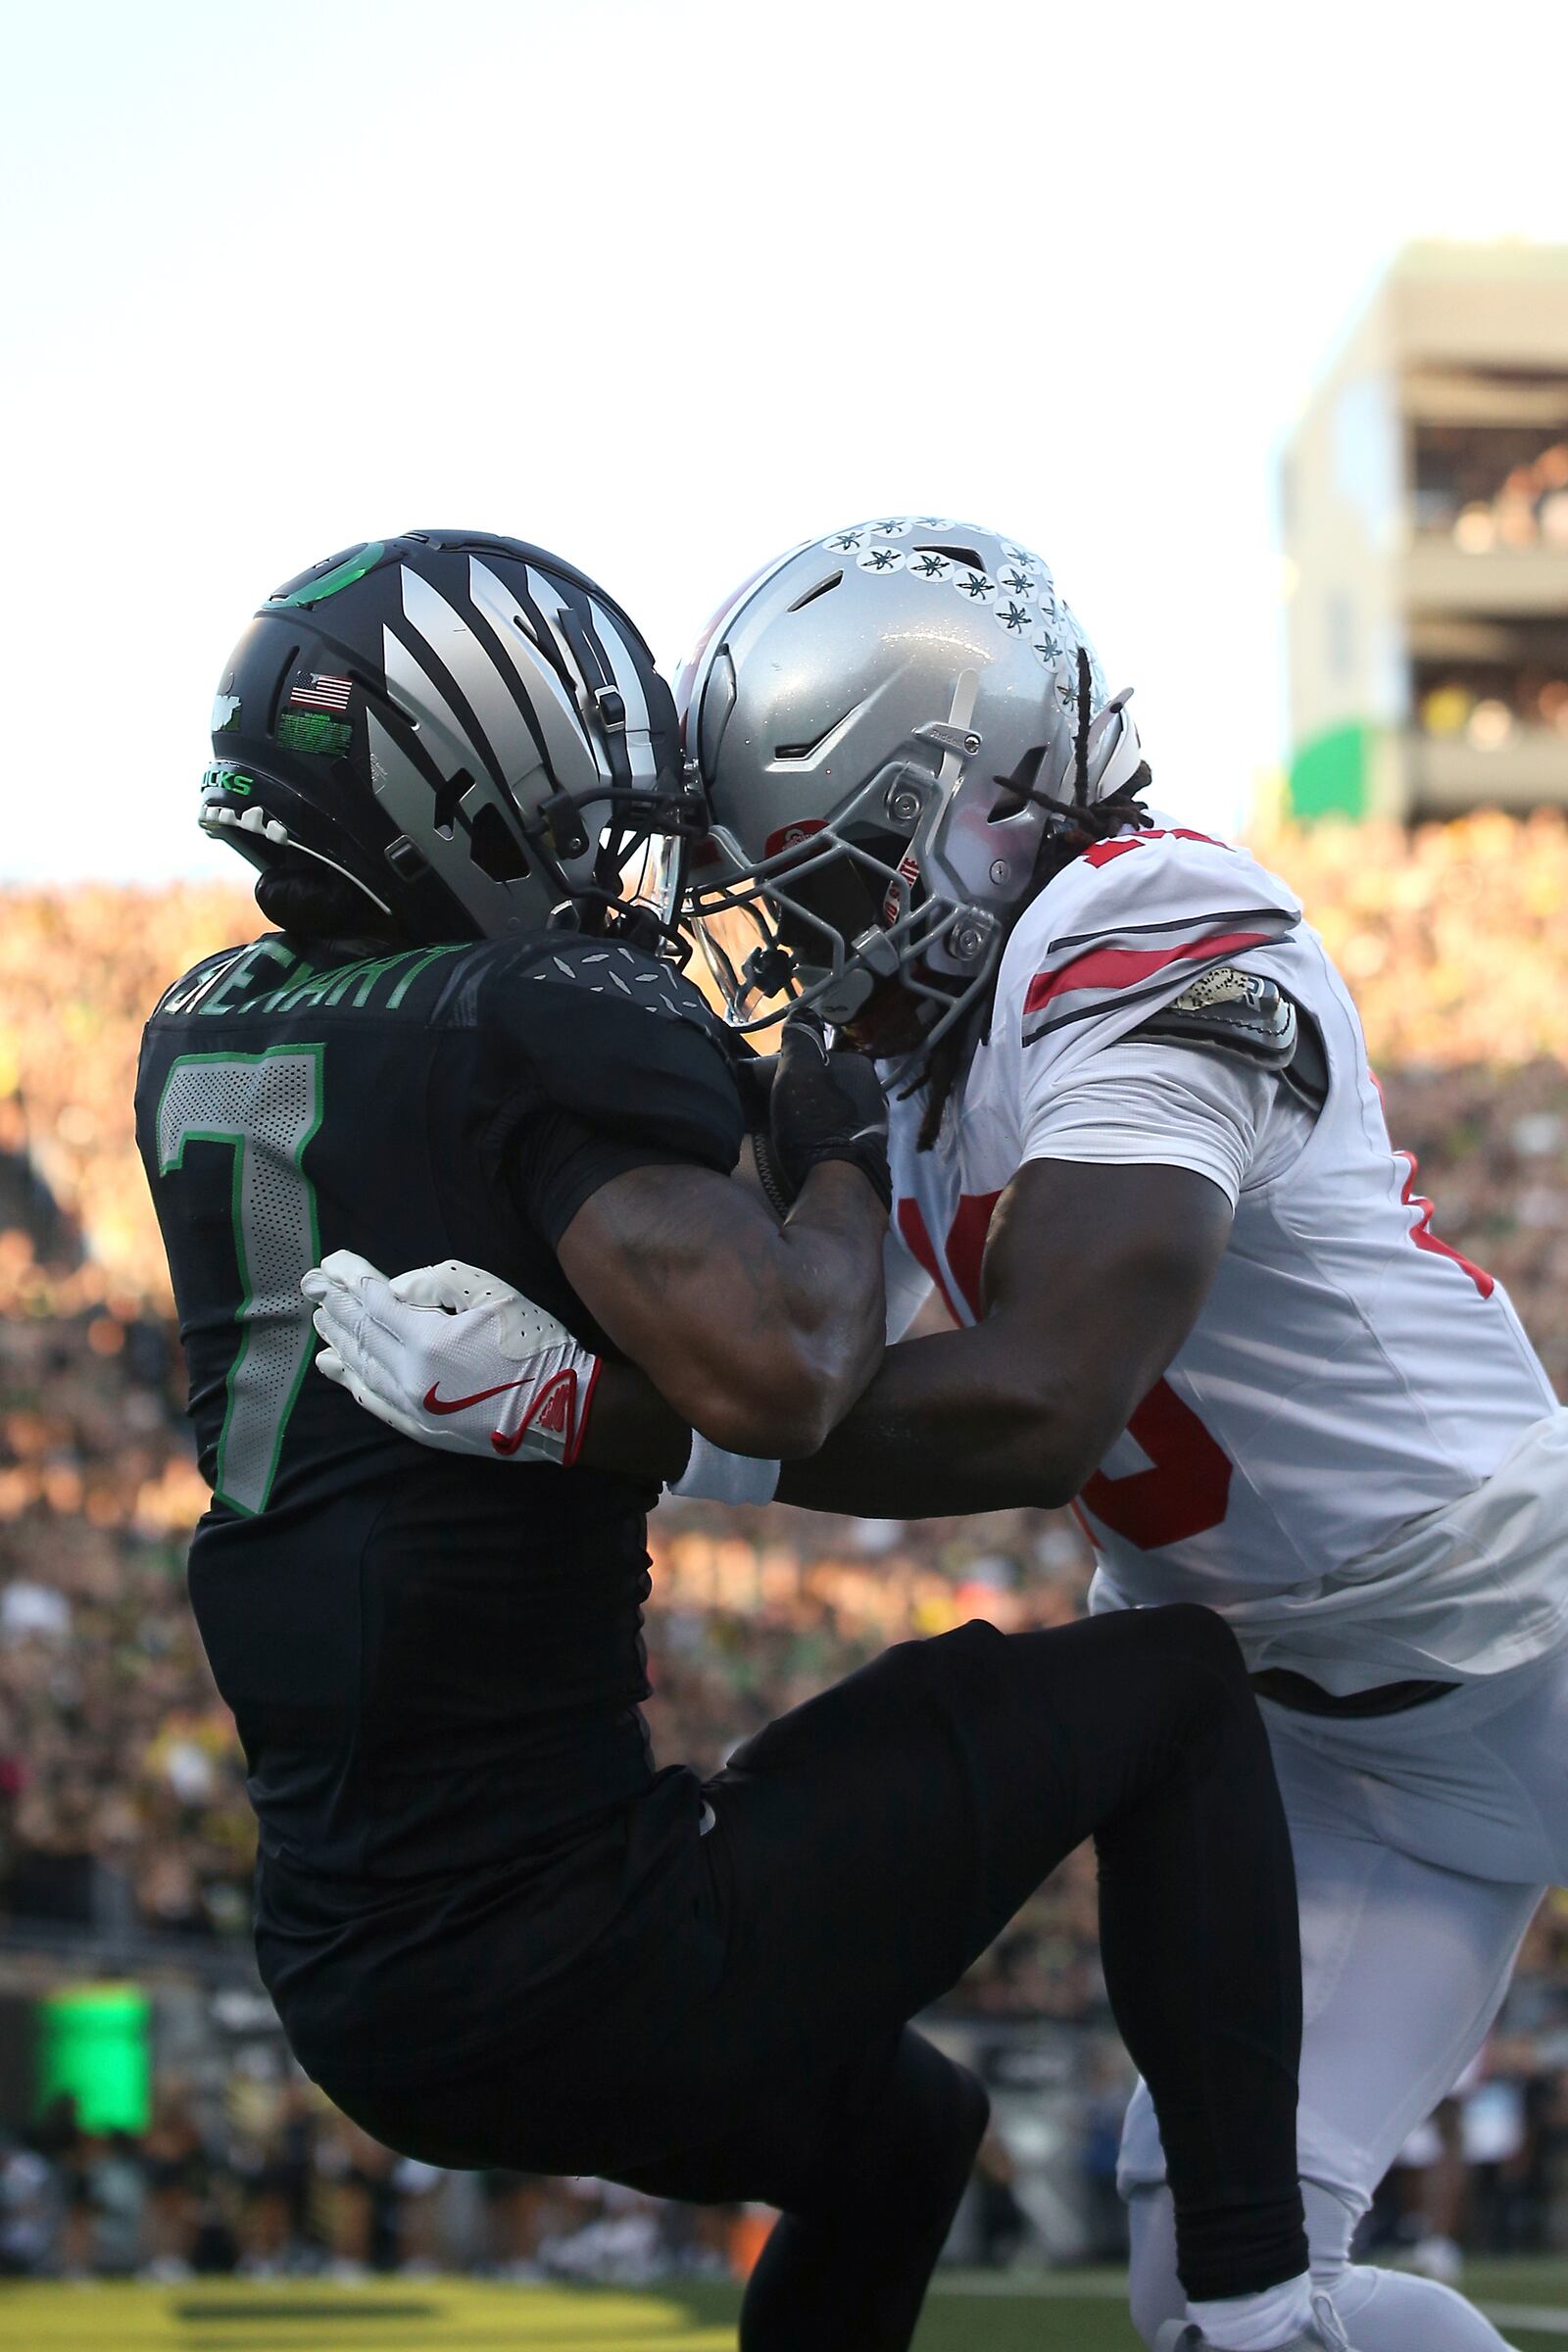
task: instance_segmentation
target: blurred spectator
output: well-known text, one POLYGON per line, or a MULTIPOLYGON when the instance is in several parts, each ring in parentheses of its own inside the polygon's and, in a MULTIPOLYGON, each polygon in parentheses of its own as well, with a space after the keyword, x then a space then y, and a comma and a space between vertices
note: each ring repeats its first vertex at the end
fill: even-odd
POLYGON ((976 2208, 976 2232, 980 2262, 987 2268, 1010 2269, 1031 2234, 1029 2221, 1014 2191, 1015 2167, 1004 2141, 993 2131, 983 2141, 975 2159, 973 2183, 976 2208))
POLYGON ((35 2149, 20 2144, 0 2146, 0 2278, 42 2274, 48 2267, 59 2225, 58 2176, 46 2157, 35 2149))
POLYGON ((315 2140, 315 2164, 322 2193, 331 2276, 347 2282, 396 2267, 400 2252, 398 2177, 399 2159, 345 2117, 334 2117, 315 2140))
POLYGON ((146 2185, 146 2276, 172 2281, 189 2278, 193 2273, 205 2200, 210 2188, 210 2167, 199 2123, 183 2086, 171 2082, 161 2088, 142 2147, 146 2185))
POLYGON ((1568 547, 1568 442, 1539 427, 1428 423, 1417 429, 1414 520, 1418 534, 1446 536, 1464 553, 1481 554, 1544 545, 1555 548, 1568 547))

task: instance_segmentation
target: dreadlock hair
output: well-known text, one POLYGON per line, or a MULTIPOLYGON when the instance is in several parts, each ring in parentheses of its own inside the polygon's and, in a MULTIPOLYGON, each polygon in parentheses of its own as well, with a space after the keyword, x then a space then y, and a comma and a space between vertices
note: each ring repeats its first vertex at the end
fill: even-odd
POLYGON ((1071 808, 1064 808, 1060 822, 1045 834, 1038 849, 1030 884, 1008 914, 989 984, 971 1008, 925 1055, 899 1099, 906 1099, 926 1090, 926 1101, 917 1139, 917 1152, 930 1152, 939 1140, 951 1100, 974 1048, 989 1036, 1002 963, 1012 930, 1043 888, 1087 850, 1126 829, 1147 830, 1155 822, 1140 799, 1152 779, 1146 760, 1115 793, 1095 804, 1087 800, 1087 693, 1082 688, 1088 658, 1080 654, 1079 728, 1075 748, 1075 794, 1071 808))

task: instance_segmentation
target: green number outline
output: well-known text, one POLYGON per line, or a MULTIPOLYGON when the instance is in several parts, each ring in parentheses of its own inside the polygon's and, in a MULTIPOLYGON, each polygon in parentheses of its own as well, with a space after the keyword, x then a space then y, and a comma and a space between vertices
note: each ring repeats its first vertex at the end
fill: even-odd
MULTIPOLYGON (((230 1204, 231 1225, 242 1296, 233 1320, 241 1326, 241 1340, 225 1381, 227 1403, 218 1446, 214 1495, 244 1517, 258 1516, 266 1509, 278 1465, 286 1430, 313 1357, 308 1346, 281 1412, 260 1503, 253 1509, 224 1492, 223 1477, 229 1432, 235 1408, 235 1384, 250 1348, 252 1331, 246 1315, 254 1300, 241 1213, 244 1153, 252 1140, 242 1130, 195 1128, 181 1129, 173 1155, 165 1162, 160 1140, 160 1177, 182 1168, 185 1150, 190 1142, 210 1142, 230 1147, 233 1153, 230 1204)), ((176 1076, 183 1069, 200 1064, 253 1065, 282 1056, 309 1056, 316 1063, 314 1116, 290 1154, 306 1193, 313 1263, 319 1261, 320 1246, 316 1187, 302 1166, 305 1152, 320 1128, 324 1107, 324 1043, 273 1045, 258 1054, 186 1054, 172 1061, 160 1097, 154 1136, 161 1140, 164 1108, 176 1076)))

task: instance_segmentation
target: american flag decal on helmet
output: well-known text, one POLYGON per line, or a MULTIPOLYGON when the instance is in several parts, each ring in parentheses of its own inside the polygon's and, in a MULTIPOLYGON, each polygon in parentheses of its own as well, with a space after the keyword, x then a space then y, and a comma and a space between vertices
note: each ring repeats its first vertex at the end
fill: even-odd
POLYGON ((311 672, 305 680, 294 685, 289 696, 291 706, 340 713, 346 711, 351 691, 351 680, 345 676, 311 672))

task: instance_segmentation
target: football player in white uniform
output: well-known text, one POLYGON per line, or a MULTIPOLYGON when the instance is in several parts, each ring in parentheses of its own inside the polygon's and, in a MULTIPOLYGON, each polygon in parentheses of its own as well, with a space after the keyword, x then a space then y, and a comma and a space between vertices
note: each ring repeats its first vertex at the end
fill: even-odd
MULTIPOLYGON (((1567 1876, 1568 1422, 1501 1287, 1436 1237, 1411 1159, 1392 1149, 1353 1003, 1288 887, 1247 854, 1155 815, 1126 697, 1108 698, 1091 648, 1040 559, 986 529, 895 515, 790 552, 719 610, 682 682, 688 737, 713 814, 691 878, 695 924, 737 1026, 760 1027, 796 997, 882 1062, 893 1110, 895 1338, 935 1284, 958 1329, 892 1348, 870 1388, 815 1457, 779 1468, 695 1446, 680 1491, 907 1518, 1074 1499, 1096 1547, 1095 1611, 1187 1598, 1221 1610, 1239 1637, 1262 1700, 1297 1849, 1306 1999, 1298 2143, 1315 2276, 1362 2352, 1496 2352, 1503 2339, 1451 2288, 1348 2262, 1353 2230, 1404 2137, 1448 2090, 1488 2031, 1543 1887, 1567 1876)), ((1183 2313, 1159 2133, 1141 2088, 1124 2130, 1120 2181, 1132 2211, 1134 2317, 1152 2344, 1183 2313)), ((326 1298, 329 1364, 371 1410, 441 1443, 407 1365, 429 1309, 411 1304, 368 1336, 326 1298)), ((1259 2352, 1302 2325, 1299 2311, 1250 2321, 1235 2352, 1259 2352)), ((791 1183, 762 1144, 760 1173, 778 1198, 791 1183)))

